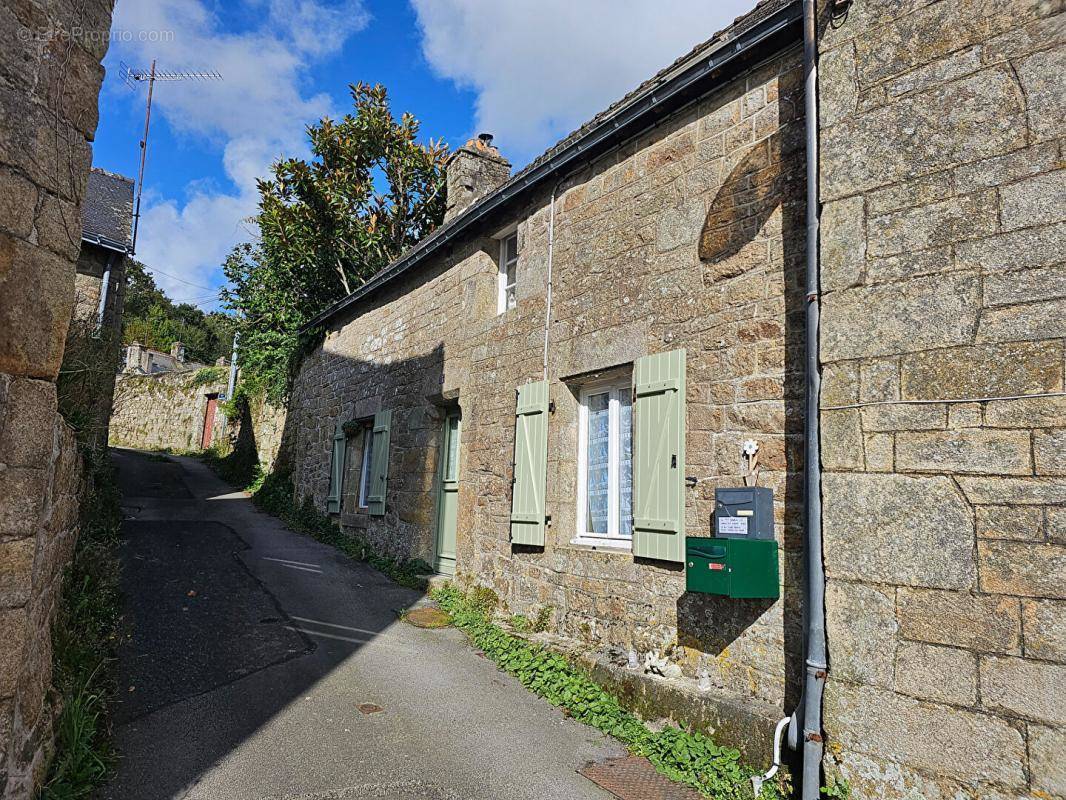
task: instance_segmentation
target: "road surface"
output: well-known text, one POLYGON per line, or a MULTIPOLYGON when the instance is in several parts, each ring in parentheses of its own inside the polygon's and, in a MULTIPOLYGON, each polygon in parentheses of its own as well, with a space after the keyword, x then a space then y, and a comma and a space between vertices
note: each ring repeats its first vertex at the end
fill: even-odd
POLYGON ((398 586, 373 570, 257 511, 245 494, 234 492, 199 461, 119 450, 114 453, 124 500, 123 585, 130 636, 120 648, 115 738, 121 758, 116 775, 101 795, 106 800, 341 800, 371 798, 402 800, 607 800, 612 796, 575 772, 587 762, 624 754, 619 744, 567 718, 475 652, 457 630, 422 630, 398 621, 397 611, 421 601, 421 593, 398 586))

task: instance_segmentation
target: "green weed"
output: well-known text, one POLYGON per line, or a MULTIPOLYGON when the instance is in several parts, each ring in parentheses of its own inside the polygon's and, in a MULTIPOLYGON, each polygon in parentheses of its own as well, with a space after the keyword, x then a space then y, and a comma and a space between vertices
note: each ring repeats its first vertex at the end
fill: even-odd
MULTIPOLYGON (((466 632, 476 646, 530 690, 563 709, 574 719, 592 726, 624 743, 633 752, 646 757, 663 774, 717 800, 753 800, 750 778, 758 771, 741 763, 739 751, 718 745, 706 735, 669 726, 654 732, 638 718, 623 707, 619 700, 593 681, 589 675, 562 656, 541 646, 511 635, 490 621, 481 604, 474 602, 451 583, 431 593, 439 606, 453 618, 453 624, 466 632)), ((777 784, 766 784, 758 800, 779 800, 783 796, 777 784)))
POLYGON ((90 486, 82 502, 81 528, 72 560, 65 574, 61 602, 53 628, 54 690, 60 697, 62 710, 55 724, 55 751, 41 795, 44 800, 71 800, 88 797, 103 783, 115 761, 107 708, 113 695, 113 658, 118 639, 120 613, 119 568, 116 552, 120 537, 121 514, 120 497, 107 453, 86 453, 90 486))

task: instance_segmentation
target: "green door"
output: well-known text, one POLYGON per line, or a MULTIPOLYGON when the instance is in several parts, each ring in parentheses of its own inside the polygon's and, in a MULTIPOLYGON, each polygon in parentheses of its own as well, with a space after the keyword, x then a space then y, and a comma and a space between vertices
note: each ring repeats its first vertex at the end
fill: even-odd
POLYGON ((442 427, 441 446, 439 461, 438 480, 436 554, 435 569, 442 574, 451 575, 455 572, 458 487, 459 451, 461 426, 458 411, 447 416, 442 427))

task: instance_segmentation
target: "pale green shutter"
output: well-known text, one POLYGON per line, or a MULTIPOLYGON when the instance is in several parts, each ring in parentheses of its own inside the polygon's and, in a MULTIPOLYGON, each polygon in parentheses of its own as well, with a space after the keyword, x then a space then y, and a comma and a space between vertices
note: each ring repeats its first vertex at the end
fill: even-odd
POLYGON ((633 484, 634 502, 633 551, 635 556, 664 560, 684 562, 684 497, 685 429, 685 350, 676 350, 637 359, 634 369, 634 464, 633 484))
POLYGON ((516 544, 544 545, 547 441, 548 382, 527 383, 518 389, 516 413, 514 463, 514 477, 512 491, 512 511, 510 517, 511 542, 516 544))
POLYGON ((389 463, 389 451, 392 411, 386 410, 375 414, 372 430, 373 446, 369 489, 367 499, 369 513, 373 516, 383 516, 385 512, 385 504, 389 463))
POLYGON ((343 429, 343 421, 338 419, 332 441, 332 448, 329 489, 326 507, 327 513, 339 513, 341 510, 343 490, 343 482, 346 452, 346 436, 343 429))

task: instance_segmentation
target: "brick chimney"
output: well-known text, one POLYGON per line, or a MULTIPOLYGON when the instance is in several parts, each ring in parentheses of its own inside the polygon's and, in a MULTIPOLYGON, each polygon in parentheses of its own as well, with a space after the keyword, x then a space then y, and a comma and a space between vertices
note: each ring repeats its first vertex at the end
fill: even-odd
POLYGON ((476 202, 509 180, 511 165, 492 144, 492 134, 482 133, 455 151, 447 168, 447 205, 445 215, 446 222, 460 214, 476 202))
POLYGON ((170 351, 170 356, 175 359, 179 363, 185 363, 185 346, 179 341, 175 341, 172 345, 170 351))

